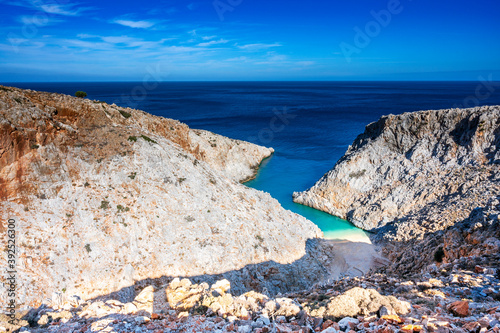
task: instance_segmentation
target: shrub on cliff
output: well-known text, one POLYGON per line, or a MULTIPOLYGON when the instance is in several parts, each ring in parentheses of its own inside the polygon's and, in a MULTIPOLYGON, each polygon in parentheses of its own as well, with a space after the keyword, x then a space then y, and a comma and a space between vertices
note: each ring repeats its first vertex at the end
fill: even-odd
POLYGON ((76 97, 83 98, 87 96, 87 93, 82 91, 77 91, 75 94, 76 97))

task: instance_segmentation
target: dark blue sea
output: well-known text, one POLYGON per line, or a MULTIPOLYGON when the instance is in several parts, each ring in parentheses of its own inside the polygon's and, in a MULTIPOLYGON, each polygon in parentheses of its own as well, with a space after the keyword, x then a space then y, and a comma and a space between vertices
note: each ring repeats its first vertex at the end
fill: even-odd
POLYGON ((291 198, 292 192, 304 190, 311 186, 325 173, 330 170, 368 123, 375 121, 382 115, 420 110, 500 104, 500 82, 489 83, 486 78, 475 82, 174 82, 156 83, 152 82, 102 83, 15 83, 10 85, 19 87, 74 95, 77 90, 88 92, 88 98, 144 110, 155 115, 178 119, 191 127, 209 130, 233 138, 273 147, 277 153, 264 162, 256 179, 251 181, 247 185, 267 192, 280 201, 284 207, 302 215, 316 223, 329 238, 342 238, 347 235, 363 237, 362 233, 347 222, 322 212, 293 203, 291 198))

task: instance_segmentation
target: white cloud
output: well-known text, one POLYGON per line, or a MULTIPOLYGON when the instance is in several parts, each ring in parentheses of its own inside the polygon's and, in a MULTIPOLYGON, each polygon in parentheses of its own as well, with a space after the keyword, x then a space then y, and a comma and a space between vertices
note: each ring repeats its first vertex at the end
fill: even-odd
POLYGON ((7 41, 13 45, 16 45, 24 43, 27 43, 31 40, 24 38, 8 38, 7 41))
MULTIPOLYGON (((49 14, 67 16, 80 16, 83 12, 93 9, 89 7, 83 7, 76 3, 71 4, 49 3, 45 3, 39 0, 20 0, 18 1, 13 1, 7 2, 7 4, 26 8, 39 10, 49 14)), ((34 15, 37 16, 42 16, 40 15, 34 15)))
POLYGON ((136 21, 120 19, 117 19, 112 22, 114 23, 133 28, 137 28, 146 29, 151 27, 155 25, 155 22, 150 21, 146 20, 136 21))
POLYGON ((49 17, 46 15, 23 15, 18 17, 18 21, 25 25, 34 25, 40 27, 46 26, 52 24, 59 23, 57 22, 62 22, 61 20, 53 18, 54 17, 49 17))
POLYGON ((64 42, 60 45, 63 47, 67 46, 72 47, 76 47, 81 49, 98 50, 110 50, 112 45, 108 43, 98 42, 85 41, 77 39, 63 39, 62 42, 64 42))
POLYGON ((218 40, 214 40, 207 42, 199 43, 198 46, 203 47, 205 47, 218 44, 224 44, 228 42, 228 40, 220 39, 218 40))
POLYGON ((203 50, 202 49, 193 47, 175 46, 168 46, 163 48, 159 51, 161 51, 165 53, 173 53, 175 54, 192 52, 199 51, 203 50))
POLYGON ((67 16, 76 16, 80 14, 85 9, 77 8, 78 9, 73 8, 74 5, 49 4, 48 4, 43 4, 38 7, 47 13, 60 15, 67 16))
POLYGON ((87 34, 82 33, 77 35, 78 38, 83 39, 99 39, 106 43, 111 47, 126 47, 130 48, 151 49, 163 46, 164 43, 169 40, 172 40, 172 38, 165 38, 160 40, 154 41, 148 41, 138 38, 128 36, 124 35, 120 36, 103 36, 87 34))
POLYGON ((202 39, 205 40, 211 40, 216 38, 218 36, 213 35, 215 36, 202 36, 202 39))
POLYGON ((244 56, 239 56, 241 57, 230 58, 225 60, 225 61, 229 61, 231 62, 235 61, 242 62, 247 62, 249 59, 248 58, 244 56))
POLYGON ((102 36, 104 37, 100 37, 103 41, 114 44, 128 44, 139 41, 137 39, 126 36, 102 36))
POLYGON ((256 44, 237 45, 236 46, 240 49, 248 51, 258 51, 274 47, 278 47, 283 46, 279 43, 268 44, 260 43, 254 43, 256 44))
POLYGON ((99 36, 89 34, 85 34, 81 33, 83 34, 78 34, 77 37, 82 39, 91 38, 98 38, 99 36))

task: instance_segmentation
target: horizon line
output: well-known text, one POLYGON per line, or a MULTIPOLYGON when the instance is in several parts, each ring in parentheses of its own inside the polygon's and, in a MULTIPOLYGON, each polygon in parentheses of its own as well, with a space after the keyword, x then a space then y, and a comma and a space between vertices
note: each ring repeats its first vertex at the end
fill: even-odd
MULTIPOLYGON (((329 82, 477 82, 477 80, 464 79, 446 80, 431 80, 427 79, 401 80, 385 80, 381 79, 377 80, 369 79, 365 80, 186 80, 156 81, 156 83, 216 83, 233 82, 242 83, 253 82, 257 83, 262 82, 317 82, 331 83, 329 82)), ((101 81, 84 80, 80 81, 20 81, 0 82, 0 85, 18 84, 35 83, 53 84, 62 83, 135 83, 144 82, 144 80, 134 80, 112 81, 101 81)), ((500 80, 494 80, 491 82, 500 82, 500 80)))

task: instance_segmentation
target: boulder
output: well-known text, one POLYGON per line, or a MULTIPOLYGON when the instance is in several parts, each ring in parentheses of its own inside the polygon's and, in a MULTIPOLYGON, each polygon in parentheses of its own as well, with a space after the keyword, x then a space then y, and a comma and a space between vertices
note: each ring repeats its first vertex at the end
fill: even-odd
POLYGON ((392 296, 384 296, 373 289, 365 289, 358 287, 356 287, 349 290, 343 294, 329 299, 326 311, 325 316, 336 319, 347 317, 354 317, 360 315, 368 315, 373 313, 377 313, 382 306, 386 307, 390 311, 400 314, 405 314, 409 312, 410 306, 408 302, 398 300, 398 299, 392 296))
POLYGON ((448 310, 454 315, 460 317, 466 317, 470 314, 469 311, 469 303, 466 301, 457 301, 452 303, 448 306, 448 310))

